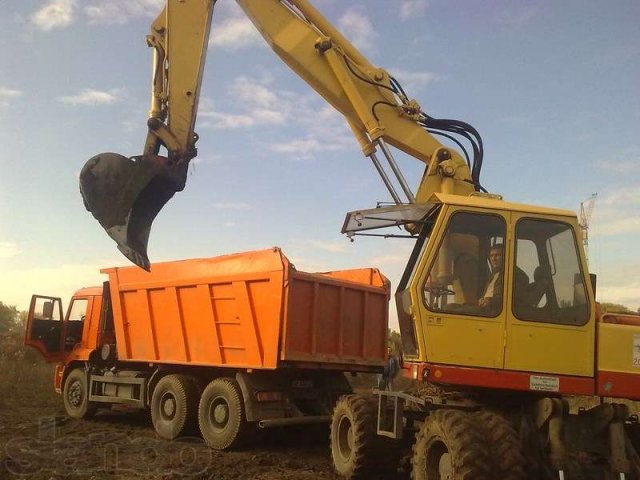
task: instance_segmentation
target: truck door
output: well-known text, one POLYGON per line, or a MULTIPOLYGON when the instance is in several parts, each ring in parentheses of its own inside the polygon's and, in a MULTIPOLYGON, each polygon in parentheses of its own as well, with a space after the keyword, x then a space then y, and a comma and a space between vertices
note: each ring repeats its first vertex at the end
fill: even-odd
POLYGON ((504 360, 504 333, 506 312, 503 288, 505 282, 502 267, 503 254, 506 249, 507 216, 500 212, 489 212, 469 207, 450 206, 441 217, 437 232, 429 246, 423 253, 413 285, 414 293, 418 299, 419 325, 426 348, 425 361, 430 362, 462 366, 502 368, 504 360), (490 254, 499 257, 500 265, 491 266, 490 254))
POLYGON ((31 301, 24 344, 32 347, 39 351, 47 362, 57 362, 61 361, 63 354, 63 316, 62 303, 60 298, 33 295, 31 301))
POLYGON ((507 332, 505 358, 505 368, 511 370, 591 377, 594 369, 594 312, 590 310, 591 287, 587 280, 585 262, 578 247, 575 226, 571 224, 568 218, 543 218, 524 214, 512 213, 512 223, 514 230, 514 259, 508 286, 512 293, 507 318, 507 332))

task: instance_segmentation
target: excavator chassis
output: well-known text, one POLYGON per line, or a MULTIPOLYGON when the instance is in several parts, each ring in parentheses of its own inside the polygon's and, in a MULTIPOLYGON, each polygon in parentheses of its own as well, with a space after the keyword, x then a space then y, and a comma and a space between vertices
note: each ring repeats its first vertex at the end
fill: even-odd
MULTIPOLYGON (((604 403, 590 408, 569 408, 569 402, 564 398, 521 395, 507 397, 475 392, 449 392, 430 395, 397 391, 376 391, 367 400, 369 405, 377 405, 377 415, 359 418, 351 413, 354 427, 359 428, 360 438, 348 452, 357 464, 348 475, 342 474, 343 478, 356 479, 378 474, 380 452, 372 454, 371 445, 386 442, 385 453, 396 459, 411 456, 412 480, 428 480, 446 478, 451 480, 474 479, 545 480, 623 480, 640 478, 640 428, 637 417, 629 415, 628 406, 604 403), (367 432, 372 438, 366 440, 361 432, 367 432), (369 421, 368 429, 361 425, 369 421)), ((331 431, 331 445, 334 464, 345 465, 347 458, 337 459, 344 450, 340 448, 339 429, 331 431)), ((332 425, 341 425, 345 419, 333 418, 332 425)), ((386 465, 389 470, 401 469, 403 465, 386 465)), ((346 415, 337 409, 337 415, 346 415)))

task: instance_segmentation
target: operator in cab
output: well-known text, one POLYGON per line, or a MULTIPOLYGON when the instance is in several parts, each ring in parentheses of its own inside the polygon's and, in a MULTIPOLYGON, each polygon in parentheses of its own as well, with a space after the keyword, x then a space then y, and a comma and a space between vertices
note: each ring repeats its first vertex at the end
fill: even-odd
POLYGON ((491 268, 492 274, 485 288, 482 297, 478 300, 478 305, 483 308, 490 310, 495 310, 499 309, 502 301, 503 291, 502 293, 503 277, 503 246, 499 244, 493 246, 490 251, 488 257, 489 263, 491 268))
MULTIPOLYGON (((504 249, 502 244, 495 244, 490 250, 488 258, 492 274, 485 288, 482 297, 478 300, 478 305, 485 310, 493 312, 499 310, 502 303, 504 279, 503 273, 504 261, 504 249)), ((529 279, 526 273, 517 266, 515 269, 515 282, 517 287, 516 292, 526 291, 529 284, 529 279)))

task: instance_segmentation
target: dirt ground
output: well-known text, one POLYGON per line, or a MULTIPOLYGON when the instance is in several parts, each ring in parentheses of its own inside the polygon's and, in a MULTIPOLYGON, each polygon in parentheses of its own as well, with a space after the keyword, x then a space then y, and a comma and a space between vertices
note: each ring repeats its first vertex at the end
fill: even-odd
POLYGON ((69 479, 125 479, 142 477, 164 479, 181 477, 186 478, 220 480, 245 479, 265 480, 286 479, 338 479, 333 473, 328 448, 328 432, 327 428, 275 430, 264 432, 255 444, 241 451, 221 452, 208 449, 199 437, 187 438, 171 442, 156 437, 147 413, 105 410, 89 421, 68 419, 64 414, 59 397, 44 393, 40 398, 5 398, 0 413, 0 478, 69 479))
POLYGON ((50 371, 41 364, 34 364, 33 368, 13 369, 0 375, 0 479, 23 478, 42 480, 82 479, 95 480, 114 480, 139 478, 158 479, 182 478, 216 480, 250 479, 255 480, 310 480, 314 479, 335 480, 339 478, 333 473, 328 446, 328 427, 281 429, 260 432, 254 443, 240 451, 221 452, 208 449, 198 436, 171 442, 156 437, 148 413, 138 411, 102 410, 91 420, 73 420, 65 416, 60 396, 54 393, 50 371))

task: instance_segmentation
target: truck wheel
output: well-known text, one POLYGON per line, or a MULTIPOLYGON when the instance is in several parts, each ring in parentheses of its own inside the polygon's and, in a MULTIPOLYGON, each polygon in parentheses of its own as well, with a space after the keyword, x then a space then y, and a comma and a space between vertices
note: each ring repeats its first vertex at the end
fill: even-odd
POLYGON ((205 389, 201 397, 198 410, 198 417, 200 429, 203 438, 209 447, 219 450, 235 448, 241 445, 245 442, 248 430, 248 424, 246 420, 243 400, 240 388, 235 379, 224 377, 213 380, 205 389))
POLYGON ((153 391, 151 403, 151 416, 153 425, 158 435, 165 439, 172 440, 188 432, 190 428, 195 426, 197 398, 197 390, 194 381, 189 377, 177 374, 171 374, 160 379, 153 391))
POLYGON ((524 455, 522 445, 518 433, 511 423, 504 417, 498 413, 486 410, 477 412, 474 415, 483 430, 488 442, 489 449, 493 462, 497 469, 499 478, 506 480, 527 480, 528 476, 527 471, 527 460, 524 455))
POLYGON ((63 400, 65 409, 68 416, 77 419, 86 419, 92 417, 95 413, 97 409, 94 403, 88 401, 87 377, 83 369, 77 368, 70 372, 65 381, 63 389, 63 400))
POLYGON ((339 399, 333 412, 330 433, 330 446, 332 459, 335 471, 344 478, 349 479, 369 478, 371 474, 379 475, 384 470, 389 470, 390 464, 397 458, 395 445, 378 436, 376 432, 376 405, 361 395, 352 394, 343 396, 339 399), (386 451, 382 451, 386 443, 388 443, 386 451))
POLYGON ((491 480, 498 477, 492 471, 489 453, 486 446, 487 440, 473 417, 467 413, 455 410, 438 410, 429 416, 424 422, 417 434, 413 449, 412 468, 412 480, 491 480))

